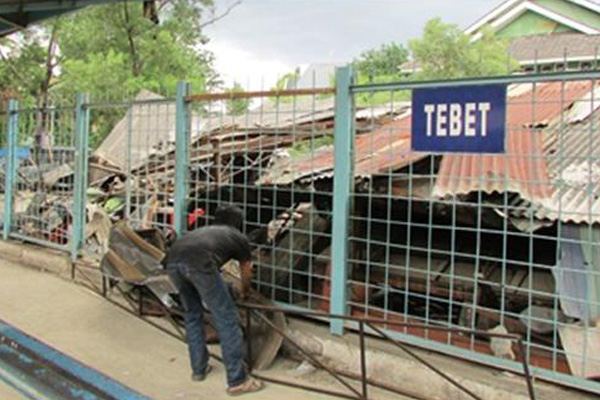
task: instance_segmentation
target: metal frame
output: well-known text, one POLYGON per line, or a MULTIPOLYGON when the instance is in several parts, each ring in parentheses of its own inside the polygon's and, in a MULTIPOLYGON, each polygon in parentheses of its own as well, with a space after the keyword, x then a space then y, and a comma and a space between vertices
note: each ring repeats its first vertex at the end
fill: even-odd
POLYGON ((13 189, 16 176, 15 154, 17 138, 18 120, 19 115, 17 111, 18 107, 18 102, 15 100, 10 100, 8 105, 7 138, 7 144, 8 148, 5 175, 4 215, 3 228, 3 239, 8 240, 11 229, 13 213, 14 197, 13 189))
POLYGON ((176 109, 176 147, 175 194, 174 227, 175 231, 178 236, 182 235, 186 230, 187 200, 187 176, 189 160, 189 121, 187 97, 189 95, 190 85, 184 82, 179 82, 177 86, 176 109))
POLYGON ((377 83, 358 85, 352 85, 350 89, 352 93, 365 93, 432 88, 449 88, 459 86, 473 86, 493 84, 504 84, 537 83, 547 82, 600 80, 600 71, 575 71, 573 72, 556 72, 525 75, 511 75, 495 77, 480 77, 460 79, 438 80, 403 82, 377 83))
MULTIPOLYGON (((337 68, 336 77, 336 104, 334 145, 336 150, 334 160, 333 216, 332 241, 332 258, 330 311, 334 314, 345 314, 347 309, 347 286, 348 266, 347 257, 349 250, 347 238, 351 231, 350 224, 351 194, 353 190, 354 172, 353 166, 354 162, 354 109, 353 98, 349 90, 353 82, 353 72, 351 67, 337 68)), ((343 321, 339 319, 331 319, 331 332, 339 335, 343 333, 343 321)))
POLYGON ((87 187, 88 153, 89 121, 90 108, 86 105, 87 99, 87 94, 79 93, 76 100, 76 135, 75 142, 76 146, 75 161, 75 172, 73 222, 72 228, 73 232, 71 240, 71 256, 73 261, 75 261, 84 242, 87 208, 87 187))
MULTIPOLYGON (((257 314, 261 320, 296 348, 314 364, 325 370, 339 382, 351 391, 354 395, 317 388, 311 386, 298 384, 283 380, 275 379, 254 373, 253 375, 265 380, 318 392, 351 399, 367 400, 369 382, 367 378, 367 369, 365 349, 365 325, 381 338, 392 343, 408 354, 414 359, 474 399, 481 400, 481 398, 412 350, 400 341, 393 338, 376 325, 386 325, 459 333, 472 336, 477 335, 492 338, 506 339, 517 342, 519 348, 524 351, 523 341, 521 335, 491 333, 486 331, 455 328, 449 328, 417 323, 397 322, 374 318, 358 318, 352 316, 301 310, 291 310, 286 308, 243 303, 239 304, 239 306, 247 310, 248 314, 253 313, 257 314), (332 369, 326 366, 313 356, 305 351, 284 332, 269 321, 260 311, 276 312, 303 317, 311 317, 329 320, 336 319, 358 323, 359 327, 359 340, 361 373, 360 377, 362 392, 358 391, 342 378, 332 369)), ((523 358, 521 373, 525 379, 529 398, 532 400, 536 399, 533 379, 527 361, 523 358)), ((401 395, 419 398, 413 394, 388 388, 386 389, 401 395)), ((251 340, 248 339, 249 366, 252 366, 251 340)), ((251 319, 248 315, 246 321, 250 323, 251 319)), ((251 332, 249 326, 247 331, 251 332)))

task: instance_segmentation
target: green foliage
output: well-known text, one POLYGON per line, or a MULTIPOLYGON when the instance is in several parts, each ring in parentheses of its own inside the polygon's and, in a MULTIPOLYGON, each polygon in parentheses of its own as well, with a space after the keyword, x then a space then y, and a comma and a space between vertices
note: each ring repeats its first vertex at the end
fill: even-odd
POLYGON ((382 45, 379 49, 373 49, 363 52, 353 63, 360 77, 365 77, 390 76, 394 77, 398 76, 400 66, 408 60, 408 51, 403 45, 394 42, 382 45))
POLYGON ((166 95, 174 95, 177 81, 185 80, 191 83, 193 88, 202 89, 215 84, 216 75, 212 69, 212 57, 206 52, 197 50, 197 46, 206 40, 200 33, 199 26, 201 7, 206 2, 186 0, 169 3, 160 15, 161 22, 158 26, 143 16, 141 3, 122 3, 91 8, 67 18, 61 31, 60 49, 66 61, 61 75, 61 90, 70 95, 76 91, 85 90, 93 94, 97 93, 108 99, 119 99, 138 92, 143 88, 166 95))
POLYGON ((409 45, 413 60, 417 62, 419 70, 412 78, 420 80, 444 79, 489 76, 510 74, 518 67, 518 63, 508 55, 507 50, 508 43, 494 35, 491 30, 484 30, 481 39, 472 42, 472 37, 466 34, 456 25, 443 23, 438 17, 429 21, 425 27, 422 39, 410 40, 409 45))
MULTIPOLYGON (((49 98, 51 103, 72 103, 76 92, 88 92, 92 101, 120 101, 134 97, 142 88, 167 96, 174 96, 177 81, 188 81, 197 92, 219 85, 213 66, 213 55, 202 48, 208 39, 202 34, 202 17, 205 10, 212 5, 212 0, 156 0, 159 23, 157 24, 144 16, 142 2, 121 2, 108 5, 89 7, 16 35, 0 42, 0 50, 3 59, 0 65, 0 98, 16 97, 30 105, 44 106, 49 98)), ((119 110, 96 110, 92 113, 91 146, 99 144, 125 112, 125 108, 119 110)))
MULTIPOLYGON (((226 104, 227 110, 230 115, 237 116, 242 115, 246 113, 249 107, 249 99, 234 99, 230 100, 227 100, 226 104)), ((244 92, 243 87, 238 82, 234 82, 233 86, 228 91, 235 92, 244 92)))
MULTIPOLYGON (((277 80, 275 86, 271 88, 271 91, 283 91, 290 88, 294 88, 297 82, 300 77, 300 69, 296 68, 293 72, 290 72, 285 74, 277 80)), ((279 96, 276 101, 283 103, 289 103, 293 102, 294 96, 279 96)))
POLYGON ((22 104, 34 106, 36 98, 42 86, 43 81, 45 77, 46 48, 42 45, 43 41, 47 39, 47 35, 40 32, 28 32, 21 35, 19 39, 19 44, 7 39, 0 40, 0 52, 2 59, 0 63, 0 99, 17 98, 22 104))
MULTIPOLYGON (((475 41, 456 25, 443 23, 438 17, 429 21, 424 28, 423 38, 409 41, 410 58, 419 66, 417 72, 408 76, 400 75, 398 67, 408 60, 406 48, 394 43, 364 53, 353 63, 358 71, 357 84, 396 82, 404 80, 436 80, 501 75, 510 74, 519 68, 518 62, 509 56, 507 51, 508 43, 495 35, 491 29, 484 29, 481 38, 475 41)), ((362 93, 356 95, 356 104, 360 106, 375 107, 391 102, 409 100, 411 94, 407 91, 362 93)))
MULTIPOLYGON (((355 95, 355 101, 357 106, 364 107, 374 107, 395 102, 410 100, 410 91, 395 91, 391 92, 387 91, 381 91, 379 92, 362 92, 355 95)), ((384 75, 374 76, 358 75, 356 82, 360 85, 364 84, 381 83, 393 82, 401 80, 403 79, 398 77, 398 75, 384 75)))
POLYGON ((313 138, 307 140, 296 142, 288 149, 288 153, 292 159, 300 157, 311 153, 323 147, 333 145, 334 141, 333 135, 324 135, 324 136, 313 138))
POLYGON ((275 85, 271 90, 274 91, 281 91, 285 90, 289 87, 295 87, 296 83, 300 77, 300 70, 298 67, 295 71, 284 74, 281 78, 278 79, 275 85))

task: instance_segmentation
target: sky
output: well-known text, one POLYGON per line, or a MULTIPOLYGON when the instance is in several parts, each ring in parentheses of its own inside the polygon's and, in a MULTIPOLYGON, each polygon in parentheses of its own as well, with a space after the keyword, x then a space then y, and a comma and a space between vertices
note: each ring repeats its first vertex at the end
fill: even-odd
MULTIPOLYGON (((248 90, 267 90, 273 86, 279 77, 299 66, 324 63, 345 64, 365 51, 393 41, 406 44, 409 39, 420 37, 427 21, 434 17, 441 17, 444 22, 455 23, 464 29, 499 4, 503 0, 241 0, 240 4, 232 9, 227 16, 206 28, 205 33, 210 39, 208 47, 216 56, 215 66, 228 86, 235 80, 239 82, 248 90)), ((237 0, 215 0, 217 14, 221 14, 237 0)))

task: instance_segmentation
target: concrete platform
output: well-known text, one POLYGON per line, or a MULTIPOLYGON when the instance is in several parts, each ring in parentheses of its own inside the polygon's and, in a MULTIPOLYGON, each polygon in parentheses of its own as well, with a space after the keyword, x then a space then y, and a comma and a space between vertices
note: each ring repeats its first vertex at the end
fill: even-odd
MULTIPOLYGON (((223 366, 215 361, 211 361, 215 369, 203 383, 191 382, 186 347, 183 343, 160 331, 88 290, 50 274, 41 272, 6 261, 0 261, 0 317, 8 323, 68 355, 141 393, 156 399, 170 399, 177 400, 222 399, 229 398, 225 392, 225 378, 223 366)), ((273 384, 269 384, 263 392, 242 397, 246 399, 331 399, 332 397, 273 384)), ((0 379, 0 399, 15 399, 26 398, 0 379)))

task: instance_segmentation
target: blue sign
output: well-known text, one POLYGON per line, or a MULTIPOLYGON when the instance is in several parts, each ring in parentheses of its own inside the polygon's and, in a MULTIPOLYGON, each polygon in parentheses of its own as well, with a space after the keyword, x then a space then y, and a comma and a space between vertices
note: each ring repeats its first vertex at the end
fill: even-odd
POLYGON ((412 101, 412 147, 413 151, 436 152, 497 153, 503 153, 505 148, 506 90, 506 85, 483 85, 448 88, 422 89, 414 89, 412 101))

